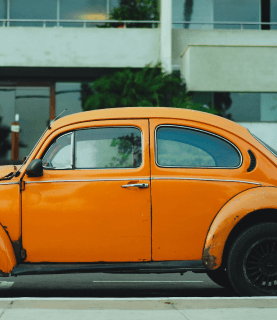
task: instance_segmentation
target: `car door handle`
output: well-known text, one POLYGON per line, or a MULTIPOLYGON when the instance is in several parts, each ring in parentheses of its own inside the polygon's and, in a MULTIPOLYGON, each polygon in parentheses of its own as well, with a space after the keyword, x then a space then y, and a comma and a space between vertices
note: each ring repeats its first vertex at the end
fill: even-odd
POLYGON ((139 183, 135 184, 130 184, 122 185, 122 188, 136 187, 141 188, 148 188, 149 186, 149 184, 145 183, 139 183))

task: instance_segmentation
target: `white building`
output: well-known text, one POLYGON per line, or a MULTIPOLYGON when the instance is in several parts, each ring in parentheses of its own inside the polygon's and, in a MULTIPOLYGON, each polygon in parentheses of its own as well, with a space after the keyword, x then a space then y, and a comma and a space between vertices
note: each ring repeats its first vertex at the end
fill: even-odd
POLYGON ((125 67, 138 68, 161 61, 166 71, 179 70, 186 81, 188 90, 192 92, 195 101, 205 104, 225 105, 232 119, 243 124, 272 146, 277 148, 276 126, 277 114, 277 0, 160 0, 160 23, 149 22, 149 28, 98 28, 94 20, 98 18, 98 25, 102 25, 113 8, 117 6, 120 0, 0 0, 0 115, 4 124, 10 125, 16 113, 20 113, 21 139, 28 144, 28 148, 22 149, 20 156, 25 156, 35 143, 49 120, 67 108, 67 114, 81 111, 81 82, 91 82, 100 76, 125 67))

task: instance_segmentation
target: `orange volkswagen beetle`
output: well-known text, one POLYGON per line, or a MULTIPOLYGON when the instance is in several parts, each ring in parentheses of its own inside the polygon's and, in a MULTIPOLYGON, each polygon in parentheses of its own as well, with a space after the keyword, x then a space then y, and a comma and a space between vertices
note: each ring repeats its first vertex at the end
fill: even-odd
POLYGON ((21 168, 1 167, 0 196, 0 268, 2 276, 72 272, 165 273, 206 272, 212 280, 223 286, 231 286, 241 295, 277 295, 277 153, 252 135, 247 129, 231 121, 209 114, 190 110, 161 108, 121 108, 85 112, 68 116, 55 121, 46 131, 21 168))

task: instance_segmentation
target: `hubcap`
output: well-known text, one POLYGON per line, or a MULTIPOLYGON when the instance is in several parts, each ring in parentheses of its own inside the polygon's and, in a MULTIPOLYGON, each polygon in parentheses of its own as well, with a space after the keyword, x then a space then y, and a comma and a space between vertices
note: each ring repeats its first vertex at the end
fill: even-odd
POLYGON ((247 280, 250 284, 258 289, 268 293, 277 293, 277 237, 271 237, 269 238, 265 238, 253 244, 249 249, 246 254, 244 258, 243 264, 243 268, 244 274, 247 280))

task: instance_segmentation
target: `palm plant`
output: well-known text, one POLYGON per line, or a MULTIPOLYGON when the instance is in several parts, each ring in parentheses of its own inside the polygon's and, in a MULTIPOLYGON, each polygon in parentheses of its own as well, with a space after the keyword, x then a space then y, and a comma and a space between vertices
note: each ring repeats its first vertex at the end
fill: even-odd
POLYGON ((186 92, 186 87, 180 76, 176 74, 168 74, 163 71, 159 63, 153 67, 148 65, 138 71, 127 68, 122 71, 118 71, 112 75, 105 76, 86 86, 91 90, 91 93, 82 98, 82 106, 84 111, 99 109, 136 106, 168 107, 172 107, 199 110, 211 113, 217 113, 215 109, 211 107, 205 107, 201 104, 197 104, 192 101, 192 97, 186 92))

